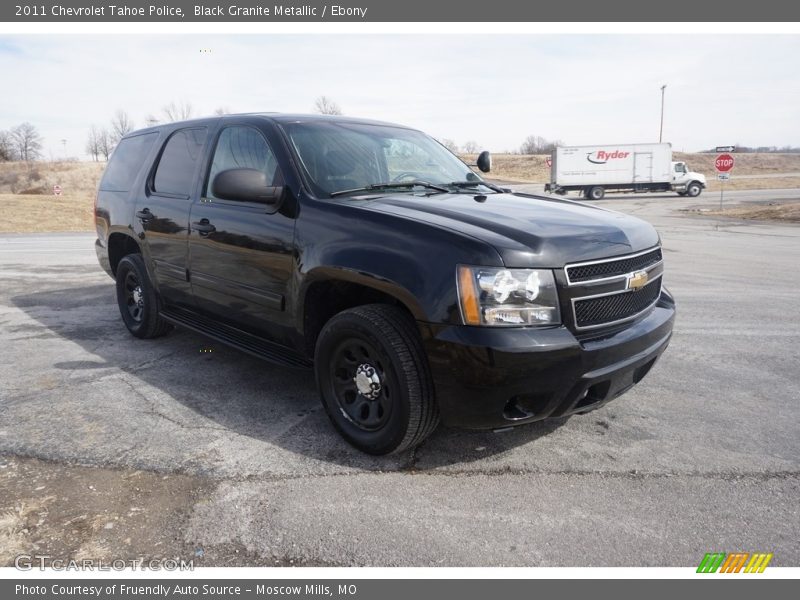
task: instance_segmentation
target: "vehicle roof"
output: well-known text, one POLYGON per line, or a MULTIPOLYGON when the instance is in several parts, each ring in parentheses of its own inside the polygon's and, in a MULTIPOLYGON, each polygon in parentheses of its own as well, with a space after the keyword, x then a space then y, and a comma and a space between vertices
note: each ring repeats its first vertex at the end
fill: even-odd
POLYGON ((387 126, 408 129, 414 129, 403 125, 382 121, 337 115, 265 112, 254 112, 250 113, 243 113, 227 114, 219 116, 211 116, 158 124, 135 130, 126 137, 143 133, 167 129, 176 129, 183 126, 199 125, 218 120, 231 120, 243 117, 260 117, 278 123, 315 122, 332 122, 387 126))

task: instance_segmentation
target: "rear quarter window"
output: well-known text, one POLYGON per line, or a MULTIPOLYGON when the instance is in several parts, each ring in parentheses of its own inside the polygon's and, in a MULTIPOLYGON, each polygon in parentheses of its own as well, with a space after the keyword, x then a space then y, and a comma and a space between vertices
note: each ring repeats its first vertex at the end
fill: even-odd
POLYGON ((100 191, 126 192, 130 190, 140 170, 158 135, 155 131, 153 132, 122 139, 114 150, 99 186, 100 191))

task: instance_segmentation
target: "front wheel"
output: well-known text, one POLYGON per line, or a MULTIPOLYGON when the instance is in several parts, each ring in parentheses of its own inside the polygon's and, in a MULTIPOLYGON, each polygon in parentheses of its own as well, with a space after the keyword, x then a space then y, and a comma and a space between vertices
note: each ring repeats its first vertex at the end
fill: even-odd
POLYGON ((380 455, 398 452, 418 445, 433 432, 440 420, 426 357, 414 321, 408 313, 396 306, 373 304, 349 309, 335 316, 325 325, 317 341, 315 355, 316 377, 323 405, 334 426, 349 443, 366 453, 380 455))
POLYGON ((116 270, 116 290, 119 309, 123 320, 130 333, 142 339, 158 337, 167 333, 171 327, 159 314, 158 298, 155 290, 148 276, 141 254, 131 254, 124 257, 119 263, 116 270))
POLYGON ((687 186, 686 193, 689 197, 696 197, 700 195, 702 191, 702 186, 697 182, 692 182, 687 186))

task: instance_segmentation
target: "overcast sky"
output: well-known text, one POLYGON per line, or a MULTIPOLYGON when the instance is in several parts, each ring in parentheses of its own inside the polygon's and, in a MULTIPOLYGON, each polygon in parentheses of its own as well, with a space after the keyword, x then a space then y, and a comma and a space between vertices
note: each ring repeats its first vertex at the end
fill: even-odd
POLYGON ((107 124, 116 109, 125 109, 140 127, 149 113, 160 115, 162 107, 171 101, 192 102, 196 116, 210 114, 221 105, 235 111, 312 112, 315 97, 324 94, 338 102, 346 115, 387 120, 417 127, 437 137, 454 139, 460 145, 471 139, 491 151, 515 150, 529 133, 559 139, 571 144, 650 142, 658 139, 661 84, 667 84, 664 137, 677 150, 693 151, 724 144, 767 145, 800 145, 800 36, 780 35, 513 35, 240 35, 118 35, 110 36, 54 35, 0 36, 0 130, 30 120, 45 137, 45 158, 64 156, 61 140, 66 139, 66 154, 83 156, 88 126, 107 124))

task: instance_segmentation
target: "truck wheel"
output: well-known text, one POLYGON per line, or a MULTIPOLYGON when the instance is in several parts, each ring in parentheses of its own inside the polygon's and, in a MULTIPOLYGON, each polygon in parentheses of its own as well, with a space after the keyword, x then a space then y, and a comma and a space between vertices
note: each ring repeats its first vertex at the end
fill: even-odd
POLYGON ((440 419, 426 357, 414 320, 400 308, 388 305, 373 304, 353 308, 339 313, 326 324, 318 338, 315 353, 315 371, 323 405, 334 426, 349 443, 366 453, 380 455, 401 451, 418 445, 434 431, 440 419))
POLYGON ((687 192, 685 191, 680 191, 682 192, 678 192, 676 193, 680 196, 686 196, 687 194, 687 192))
POLYGON ((141 254, 131 254, 126 256, 119 262, 116 272, 116 291, 118 304, 122 318, 128 330, 135 336, 143 339, 159 337, 167 333, 172 326, 160 317, 158 299, 152 284, 149 279, 141 254))
POLYGON ((702 191, 701 185, 697 182, 692 182, 687 186, 686 190, 686 194, 690 197, 696 197, 700 195, 702 191))
POLYGON ((600 186, 594 186, 589 189, 587 193, 587 197, 593 200, 600 200, 604 198, 605 192, 604 188, 600 186))

